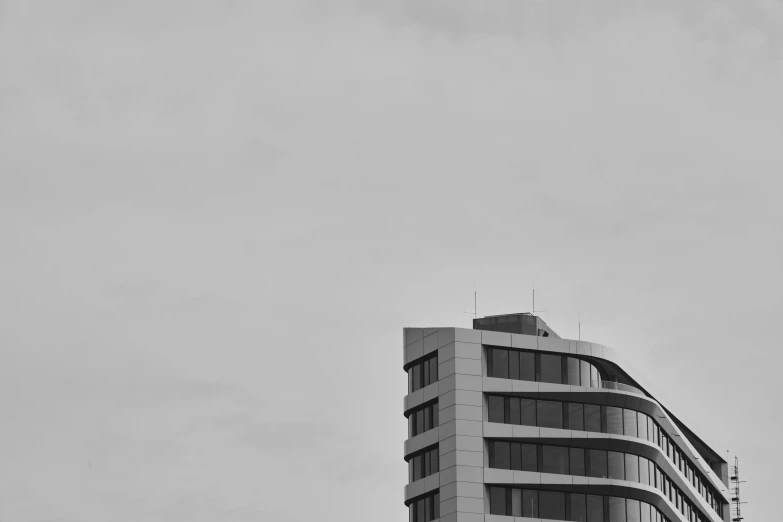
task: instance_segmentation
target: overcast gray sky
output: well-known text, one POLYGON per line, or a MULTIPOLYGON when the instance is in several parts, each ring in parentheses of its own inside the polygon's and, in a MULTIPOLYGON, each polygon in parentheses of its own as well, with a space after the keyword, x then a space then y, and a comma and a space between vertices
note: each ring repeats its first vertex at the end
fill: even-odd
POLYGON ((583 338, 619 348, 655 385, 661 401, 719 451, 741 457, 749 522, 775 520, 780 480, 780 349, 783 157, 783 6, 776 0, 619 0, 615 1, 463 0, 68 1, 0 0, 0 518, 3 522, 276 521, 401 521, 407 516, 403 503, 406 376, 402 370, 402 326, 465 326, 475 280, 480 315, 529 311, 533 277, 544 318, 561 336, 575 338, 580 314, 583 338))

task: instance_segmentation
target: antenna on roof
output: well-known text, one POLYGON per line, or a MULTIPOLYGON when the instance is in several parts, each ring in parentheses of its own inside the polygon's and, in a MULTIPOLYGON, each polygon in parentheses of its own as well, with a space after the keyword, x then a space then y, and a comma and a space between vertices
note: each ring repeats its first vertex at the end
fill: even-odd
POLYGON ((582 341, 581 340, 581 321, 580 314, 578 311, 578 340, 582 341))
POLYGON ((744 517, 741 514, 741 505, 748 502, 742 502, 740 496, 740 484, 746 482, 741 480, 739 474, 739 467, 738 458, 735 456, 734 466, 731 467, 731 476, 730 476, 732 499, 731 497, 732 504, 731 508, 733 511, 731 518, 732 522, 738 522, 742 521, 744 517))
POLYGON ((474 304, 473 311, 471 312, 466 310, 462 312, 466 314, 472 313, 474 316, 474 318, 477 318, 477 294, 475 280, 474 281, 473 303, 474 304))
POLYGON ((537 313, 543 313, 548 311, 546 310, 536 310, 535 307, 535 278, 533 278, 532 300, 532 309, 531 314, 534 315, 537 313))

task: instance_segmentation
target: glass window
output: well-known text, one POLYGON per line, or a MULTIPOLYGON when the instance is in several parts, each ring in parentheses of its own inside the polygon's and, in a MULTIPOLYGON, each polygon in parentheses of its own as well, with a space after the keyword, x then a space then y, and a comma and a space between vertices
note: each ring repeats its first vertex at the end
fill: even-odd
POLYGON ((600 385, 598 379, 598 375, 599 375, 596 367, 592 365, 591 364, 590 373, 590 386, 593 387, 600 387, 600 385))
POLYGON ((420 431, 420 433, 422 433, 426 430, 425 421, 425 409, 421 409, 416 412, 416 423, 417 427, 420 431))
POLYGON ((634 482, 640 482, 639 471, 639 458, 637 455, 625 453, 625 468, 626 480, 634 482))
POLYGON ((655 440, 655 433, 656 429, 654 421, 650 417, 645 415, 647 419, 647 425, 648 429, 647 440, 651 442, 656 443, 655 440))
POLYGON ((553 401, 537 400, 537 412, 538 424, 540 427, 559 428, 563 428, 563 422, 562 403, 558 401, 553 401))
POLYGON ((590 449, 588 452, 589 476, 599 478, 607 478, 607 452, 603 450, 598 450, 590 449))
POLYGON ((561 492, 547 491, 539 491, 539 504, 540 518, 554 520, 565 520, 565 493, 561 492))
POLYGON ((502 441, 495 441, 495 458, 494 467, 498 469, 511 469, 510 458, 510 443, 502 441))
POLYGON ((521 422, 522 425, 531 426, 537 426, 536 417, 536 401, 532 399, 520 398, 521 422))
POLYGON ((519 366, 519 352, 514 350, 509 350, 509 378, 518 380, 520 379, 519 366))
POLYGON ((521 447, 520 443, 511 443, 510 450, 510 456, 511 468, 509 469, 520 471, 522 470, 522 466, 521 447))
POLYGON ((423 500, 419 500, 416 504, 418 505, 416 507, 417 517, 420 522, 428 522, 426 517, 425 510, 425 504, 423 500))
POLYGON ((627 522, 641 522, 640 503, 638 500, 628 499, 626 500, 627 516, 627 522))
POLYGON ((601 419, 601 408, 599 405, 585 404, 584 407, 585 427, 585 431, 598 432, 602 432, 601 419))
POLYGON ((625 480, 624 465, 624 454, 619 452, 609 451, 607 452, 608 458, 608 475, 610 479, 625 480))
POLYGON ((569 458, 570 466, 570 474, 577 476, 585 476, 585 458, 584 449, 580 448, 570 448, 570 460, 569 458))
POLYGON ((438 382, 438 360, 436 356, 430 360, 430 380, 429 378, 430 383, 438 382))
POLYGON ((637 412, 638 422, 638 427, 637 429, 638 437, 643 439, 647 439, 648 434, 647 423, 647 416, 641 412, 637 412))
POLYGON ((522 517, 533 518, 538 518, 539 509, 538 508, 538 491, 525 489, 523 492, 523 506, 522 510, 523 514, 522 517))
POLYGON ((500 378, 509 378, 508 365, 508 350, 493 348, 493 377, 500 378))
POLYGON ((641 511, 640 522, 652 522, 652 505, 642 502, 641 505, 641 511))
POLYGON ((568 403, 568 429, 575 430, 584 430, 583 413, 583 405, 578 403, 568 403))
POLYGON ((572 493, 570 495, 570 514, 569 521, 578 522, 587 522, 587 516, 586 497, 584 494, 572 493))
POLYGON ((623 435, 623 420, 622 409, 617 407, 606 406, 606 425, 607 427, 606 432, 612 434, 616 434, 623 435))
POLYGON ((639 481, 643 484, 648 485, 650 484, 649 479, 649 461, 643 457, 639 457, 639 481))
POLYGON ((561 474, 569 474, 569 469, 568 465, 569 457, 568 447, 551 446, 545 445, 542 448, 542 472, 546 473, 561 474))
POLYGON ((422 473, 421 456, 416 456, 412 458, 413 468, 413 479, 414 481, 418 480, 422 478, 422 473))
POLYGON ((435 427, 439 426, 439 406, 436 402, 431 408, 432 408, 433 416, 433 427, 435 427))
POLYGON ((490 487, 490 514, 506 516, 506 488, 492 486, 494 487, 490 487))
POLYGON ((626 522, 626 512, 625 499, 618 497, 609 497, 608 501, 609 507, 609 522, 626 522))
POLYGON ((504 422, 504 398, 500 396, 488 396, 488 405, 489 409, 488 414, 488 418, 489 422, 502 423, 504 422))
POLYGON ((603 497, 598 495, 587 495, 587 522, 604 522, 604 506, 603 497))
POLYGON ((520 425, 521 423, 521 409, 520 398, 514 397, 509 398, 509 421, 511 424, 520 425))
POLYGON ((421 388, 421 366, 422 365, 418 364, 413 367, 413 387, 412 391, 416 391, 421 388))
POLYGON ((580 386, 580 367, 579 369, 580 362, 577 358, 569 357, 567 359, 567 384, 576 386, 580 386))
POLYGON ((540 382, 542 382, 562 384, 562 368, 561 355, 540 354, 541 374, 540 382))
POLYGON ((522 490, 518 488, 511 489, 512 499, 512 512, 508 515, 518 517, 522 517, 522 490))
POLYGON ((580 361, 580 376, 581 386, 586 387, 590 387, 590 371, 591 365, 586 361, 580 361))
POLYGON ((520 379, 528 381, 535 381, 535 354, 532 352, 520 352, 520 379))
POLYGON ((635 410, 625 409, 623 410, 624 424, 624 434, 627 436, 637 437, 637 428, 638 422, 636 412, 635 410))
POLYGON ((433 497, 433 519, 437 519, 440 518, 440 503, 439 492, 436 492, 434 496, 433 497))
POLYGON ((522 463, 522 471, 529 471, 536 472, 538 471, 537 462, 537 446, 534 444, 526 444, 522 443, 520 447, 522 463))

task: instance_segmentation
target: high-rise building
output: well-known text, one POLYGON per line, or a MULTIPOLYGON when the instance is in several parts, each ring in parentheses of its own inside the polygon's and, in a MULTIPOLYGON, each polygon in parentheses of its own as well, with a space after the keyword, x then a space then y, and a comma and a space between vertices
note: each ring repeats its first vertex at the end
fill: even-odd
MULTIPOLYGON (((403 453, 409 468, 409 482, 404 491, 410 522, 450 521, 467 522, 516 522, 536 520, 561 520, 591 522, 730 522, 727 462, 653 396, 617 351, 595 343, 561 338, 539 318, 528 313, 476 318, 472 328, 404 328, 404 362, 409 388, 403 407, 410 428, 403 453)), ((685 400, 710 400, 684 385, 681 394, 685 400)))

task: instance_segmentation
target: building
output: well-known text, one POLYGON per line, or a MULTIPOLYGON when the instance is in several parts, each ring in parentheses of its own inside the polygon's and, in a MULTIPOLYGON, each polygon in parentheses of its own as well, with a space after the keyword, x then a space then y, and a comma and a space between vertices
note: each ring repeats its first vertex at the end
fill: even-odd
MULTIPOLYGON (((473 328, 404 328, 404 368, 408 374, 409 392, 404 401, 404 412, 410 428, 403 455, 409 466, 409 482, 404 491, 410 522, 450 521, 467 522, 516 522, 538 520, 567 520, 593 522, 730 522, 727 462, 654 397, 615 349, 589 342, 562 339, 539 318, 528 313, 474 319, 473 328)), ((683 384, 682 395, 693 393, 683 384)))

